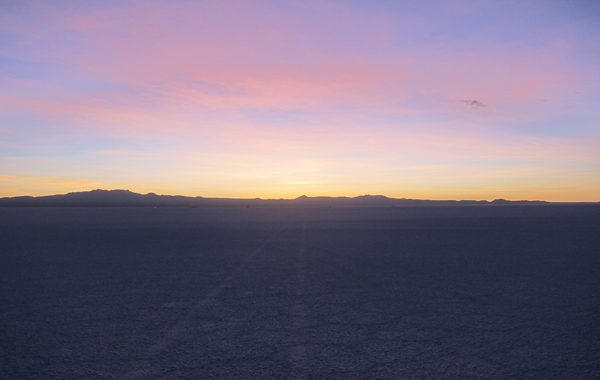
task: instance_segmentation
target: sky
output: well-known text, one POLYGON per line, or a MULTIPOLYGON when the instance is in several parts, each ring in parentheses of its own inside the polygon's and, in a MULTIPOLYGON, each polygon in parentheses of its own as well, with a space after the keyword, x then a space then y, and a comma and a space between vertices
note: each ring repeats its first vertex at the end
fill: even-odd
POLYGON ((379 194, 397 198, 580 201, 600 201, 600 2, 594 0, 492 1, 317 0, 180 0, 82 1, 0 0, 0 196, 46 195, 97 189, 128 189, 134 192, 212 197, 257 198, 294 198, 300 196, 351 196, 379 194))

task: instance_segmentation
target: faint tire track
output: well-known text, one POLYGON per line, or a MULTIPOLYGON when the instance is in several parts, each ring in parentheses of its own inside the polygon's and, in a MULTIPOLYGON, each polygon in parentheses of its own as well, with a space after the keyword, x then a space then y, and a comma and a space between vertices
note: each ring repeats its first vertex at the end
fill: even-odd
POLYGON ((304 331, 307 325, 306 308, 306 304, 304 298, 306 294, 306 264, 305 253, 306 241, 306 219, 303 223, 301 244, 296 251, 295 266, 296 266, 295 289, 295 299, 291 311, 292 317, 290 345, 290 362, 293 378, 298 379, 304 379, 308 377, 308 359, 307 344, 304 331))
POLYGON ((290 220, 274 233, 260 246, 250 254, 236 267, 228 274, 226 278, 203 299, 196 304, 180 321, 167 330, 161 338, 159 338, 148 348, 147 353, 148 360, 143 361, 121 376, 122 379, 134 379, 147 377, 152 374, 151 366, 149 362, 150 357, 156 356, 169 347, 176 343, 190 328, 192 324, 193 316, 208 306, 228 287, 229 287, 237 275, 283 231, 292 222, 290 220))

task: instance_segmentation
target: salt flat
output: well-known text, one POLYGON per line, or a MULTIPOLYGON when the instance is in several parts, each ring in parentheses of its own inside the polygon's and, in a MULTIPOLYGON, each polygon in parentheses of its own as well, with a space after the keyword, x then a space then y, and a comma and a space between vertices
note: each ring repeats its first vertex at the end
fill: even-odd
POLYGON ((123 379, 208 378, 233 379, 424 379, 497 379, 600 378, 600 209, 597 205, 551 206, 308 209, 180 208, 0 208, 0 349, 1 378, 123 379))

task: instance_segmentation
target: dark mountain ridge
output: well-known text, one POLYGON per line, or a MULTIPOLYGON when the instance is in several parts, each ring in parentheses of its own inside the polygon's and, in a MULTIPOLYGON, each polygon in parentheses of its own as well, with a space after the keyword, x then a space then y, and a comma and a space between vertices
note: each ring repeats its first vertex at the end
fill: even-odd
POLYGON ((142 194, 132 192, 128 190, 98 190, 74 192, 66 194, 34 197, 30 196, 24 196, 0 198, 0 206, 49 206, 72 207, 100 207, 104 206, 117 207, 121 206, 156 207, 221 207, 225 206, 234 207, 304 207, 391 207, 424 206, 504 205, 536 205, 555 204, 544 201, 509 201, 502 199, 497 199, 493 201, 479 200, 426 200, 401 198, 401 199, 387 197, 382 195, 365 195, 354 197, 331 197, 323 196, 313 197, 301 196, 295 199, 243 199, 192 197, 176 195, 158 195, 154 193, 142 194))

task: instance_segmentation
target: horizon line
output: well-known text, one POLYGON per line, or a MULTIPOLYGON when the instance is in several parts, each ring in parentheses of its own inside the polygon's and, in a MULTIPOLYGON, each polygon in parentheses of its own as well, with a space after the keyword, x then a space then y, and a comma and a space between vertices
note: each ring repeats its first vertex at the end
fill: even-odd
POLYGON ((267 198, 255 197, 243 198, 221 197, 209 197, 198 195, 193 196, 176 194, 158 194, 154 192, 143 193, 139 193, 126 189, 102 189, 98 188, 96 189, 81 191, 75 191, 64 193, 34 196, 28 195, 23 195, 0 197, 0 199, 29 198, 41 198, 57 196, 65 196, 71 194, 80 194, 98 192, 123 192, 143 196, 154 195, 160 197, 164 196, 169 197, 197 198, 219 200, 232 200, 249 201, 253 200, 272 201, 291 201, 305 198, 308 199, 320 198, 337 199, 341 198, 350 199, 369 197, 375 198, 379 197, 391 200, 424 201, 437 202, 459 202, 463 201, 468 202, 517 202, 533 202, 556 203, 600 203, 600 201, 549 201, 541 199, 508 199, 499 197, 492 200, 484 199, 453 199, 449 198, 441 199, 413 198, 396 198, 381 194, 370 194, 368 193, 352 197, 353 196, 342 195, 334 196, 326 195, 308 196, 304 194, 294 198, 267 198))

